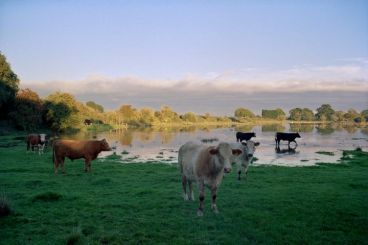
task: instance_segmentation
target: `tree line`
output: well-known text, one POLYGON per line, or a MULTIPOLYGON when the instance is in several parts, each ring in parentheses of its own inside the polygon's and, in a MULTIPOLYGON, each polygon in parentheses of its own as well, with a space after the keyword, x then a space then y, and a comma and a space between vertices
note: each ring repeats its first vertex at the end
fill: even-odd
POLYGON ((57 91, 42 99, 37 93, 29 89, 19 89, 19 80, 16 74, 12 70, 4 55, 0 53, 0 120, 5 121, 17 128, 17 129, 29 131, 44 127, 50 128, 55 131, 65 131, 69 129, 78 129, 83 127, 86 120, 92 123, 92 125, 103 125, 113 127, 127 126, 144 127, 163 124, 219 124, 242 123, 260 120, 273 120, 314 121, 351 122, 359 123, 368 121, 368 109, 361 112, 351 109, 346 112, 340 111, 336 111, 328 104, 324 104, 317 108, 315 114, 310 108, 295 108, 289 111, 288 117, 281 108, 271 109, 263 109, 261 115, 257 115, 248 109, 243 107, 237 108, 234 112, 234 116, 229 117, 225 116, 216 116, 206 113, 202 115, 198 115, 192 112, 181 114, 176 112, 170 107, 166 105, 162 106, 158 111, 151 108, 143 108, 139 109, 135 108, 131 105, 122 105, 117 110, 109 111, 105 111, 103 106, 91 101, 84 103, 77 101, 72 94, 57 91))

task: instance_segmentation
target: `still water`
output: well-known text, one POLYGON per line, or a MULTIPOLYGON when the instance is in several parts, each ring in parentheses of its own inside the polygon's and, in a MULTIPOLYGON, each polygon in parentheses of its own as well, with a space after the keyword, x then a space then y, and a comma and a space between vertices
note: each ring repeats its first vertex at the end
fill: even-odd
POLYGON ((258 165, 265 164, 269 165, 300 166, 313 165, 319 162, 326 162, 337 163, 342 154, 342 150, 361 148, 366 152, 368 149, 368 127, 359 128, 354 126, 346 127, 335 125, 291 124, 270 124, 268 125, 259 125, 227 128, 201 127, 167 128, 155 129, 150 128, 140 129, 131 129, 98 133, 88 132, 65 137, 77 139, 99 139, 106 138, 110 144, 114 148, 113 152, 104 152, 100 154, 102 158, 112 154, 120 155, 122 158, 122 162, 158 162, 177 163, 177 152, 180 146, 188 141, 200 141, 207 140, 209 145, 215 145, 220 141, 233 142, 237 141, 235 135, 237 131, 247 132, 251 131, 256 133, 256 138, 251 139, 260 142, 255 154, 256 160, 253 164, 258 165), (302 137, 297 139, 298 145, 294 152, 288 150, 287 142, 281 140, 280 151, 275 150, 275 136, 276 131, 289 132, 299 132, 302 137), (324 152, 325 154, 317 153, 324 152))

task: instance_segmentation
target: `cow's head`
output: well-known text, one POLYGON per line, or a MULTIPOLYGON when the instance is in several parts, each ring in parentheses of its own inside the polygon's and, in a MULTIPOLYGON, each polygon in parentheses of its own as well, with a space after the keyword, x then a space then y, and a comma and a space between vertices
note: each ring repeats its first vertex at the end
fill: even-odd
POLYGON ((46 134, 39 134, 39 136, 41 144, 44 144, 46 140, 46 134))
POLYGON ((246 149, 246 153, 245 151, 244 157, 250 159, 248 158, 252 158, 256 149, 256 147, 260 145, 260 143, 259 142, 255 142, 250 140, 246 142, 242 142, 242 143, 245 147, 246 149))
POLYGON ((296 138, 301 138, 300 134, 298 133, 296 133, 296 138))
POLYGON ((103 151, 110 151, 111 149, 111 148, 106 140, 107 139, 104 139, 100 141, 101 149, 103 151))
POLYGON ((224 172, 227 173, 231 172, 232 166, 231 168, 231 163, 234 155, 237 156, 243 153, 241 149, 232 149, 229 143, 219 143, 219 145, 215 148, 210 149, 209 153, 217 157, 217 163, 222 166, 223 166, 224 172))

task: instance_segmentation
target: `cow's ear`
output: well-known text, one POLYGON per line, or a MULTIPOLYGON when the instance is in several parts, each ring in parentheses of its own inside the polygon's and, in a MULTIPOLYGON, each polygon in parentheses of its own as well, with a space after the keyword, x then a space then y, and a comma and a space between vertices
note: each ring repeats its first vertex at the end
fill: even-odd
POLYGON ((209 150, 209 153, 212 155, 218 154, 219 152, 219 150, 215 148, 213 148, 209 150))
POLYGON ((260 145, 260 142, 254 142, 256 143, 253 145, 258 146, 260 145))
POLYGON ((105 142, 106 142, 106 139, 105 138, 100 141, 105 142))
POLYGON ((238 155, 242 154, 242 150, 238 149, 233 149, 232 152, 233 155, 238 155))

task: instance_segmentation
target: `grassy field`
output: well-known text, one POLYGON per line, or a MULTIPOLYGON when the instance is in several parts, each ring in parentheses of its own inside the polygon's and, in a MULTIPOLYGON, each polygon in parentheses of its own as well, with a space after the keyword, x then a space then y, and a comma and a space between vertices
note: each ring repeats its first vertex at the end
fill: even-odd
POLYGON ((210 200, 207 189, 205 212, 204 217, 198 218, 196 214, 198 202, 184 202, 181 196, 180 176, 176 167, 159 163, 155 164, 122 164, 111 158, 105 161, 97 160, 92 163, 92 173, 84 173, 83 161, 66 162, 67 175, 54 175, 50 151, 43 155, 30 153, 26 154, 24 142, 14 136, 0 136, 0 194, 2 201, 8 203, 12 210, 11 215, 0 217, 0 244, 251 244, 368 244, 368 153, 359 151, 345 152, 341 164, 323 164, 313 167, 251 167, 247 180, 237 181, 235 171, 225 177, 219 190, 218 197, 219 214, 215 214, 210 211, 210 200))

